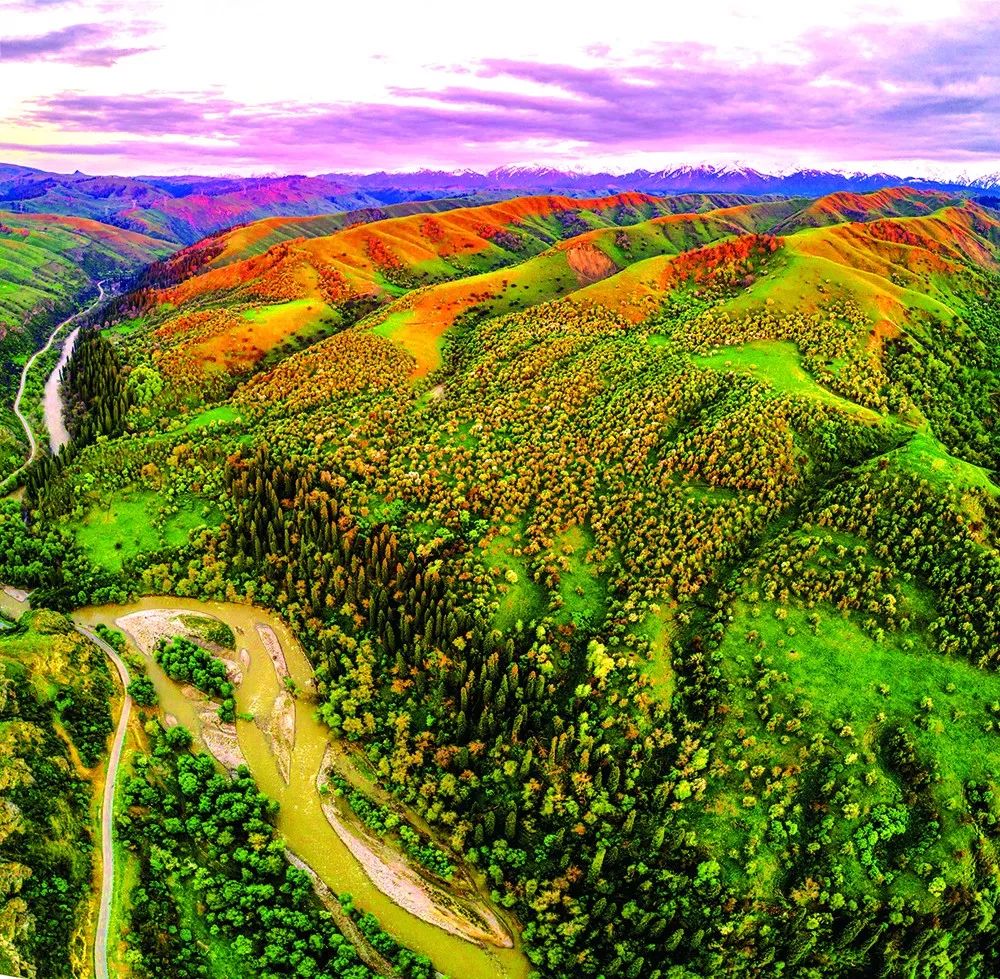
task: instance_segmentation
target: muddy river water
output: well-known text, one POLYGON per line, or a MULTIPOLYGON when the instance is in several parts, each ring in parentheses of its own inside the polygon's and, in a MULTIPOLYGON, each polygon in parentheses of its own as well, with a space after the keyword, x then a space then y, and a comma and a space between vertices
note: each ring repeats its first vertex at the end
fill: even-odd
POLYGON ((74 349, 79 332, 79 326, 70 332, 63 344, 62 350, 56 366, 45 382, 43 393, 43 410, 46 427, 49 434, 50 450, 54 456, 69 442, 69 433, 66 427, 63 415, 63 403, 60 389, 62 372, 68 363, 74 349))
MULTIPOLYGON (((129 605, 83 608, 73 617, 89 627, 101 623, 124 630, 132 645, 147 653, 160 635, 171 633, 171 619, 183 614, 209 615, 225 622, 234 631, 236 651, 232 658, 242 675, 235 694, 238 711, 254 720, 239 719, 229 733, 220 732, 207 705, 187 695, 149 658, 146 669, 157 690, 163 712, 183 724, 222 761, 233 765, 241 754, 262 791, 281 805, 276 825, 292 853, 309 865, 335 893, 351 893, 356 906, 375 915, 384 929, 407 946, 428 956, 439 971, 455 979, 525 979, 530 969, 507 918, 487 901, 484 888, 467 884, 464 892, 448 895, 459 918, 468 915, 492 941, 471 941, 449 924, 448 910, 432 907, 450 903, 426 896, 397 854, 396 869, 386 847, 371 846, 366 854, 362 833, 349 834, 330 812, 330 801, 317 790, 317 778, 330 752, 330 731, 314 717, 312 670, 303 650, 279 617, 262 609, 242 605, 169 598, 145 598, 129 605), (291 685, 279 674, 287 671, 291 685), (289 696, 289 685, 298 692, 289 696)), ((337 759, 338 770, 350 764, 348 753, 339 751, 337 759)))

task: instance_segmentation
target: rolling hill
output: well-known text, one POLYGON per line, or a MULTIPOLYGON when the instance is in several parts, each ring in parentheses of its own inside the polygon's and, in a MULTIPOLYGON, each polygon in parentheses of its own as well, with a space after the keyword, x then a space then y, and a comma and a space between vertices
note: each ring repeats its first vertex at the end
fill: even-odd
MULTIPOLYGON (((760 202, 748 198, 695 195, 661 198, 632 194, 592 200, 554 197, 521 198, 433 215, 423 213, 339 227, 340 216, 259 222, 218 235, 180 252, 149 270, 145 281, 162 285, 141 294, 131 312, 157 306, 157 353, 174 377, 196 383, 199 374, 216 386, 231 374, 243 374, 359 320, 402 345, 415 359, 418 376, 440 365, 441 339, 458 319, 512 312, 581 291, 581 298, 604 302, 633 319, 642 319, 663 301, 662 279, 671 257, 728 237, 764 233, 787 234, 818 228, 868 226, 863 250, 885 251, 906 226, 884 223, 903 216, 948 213, 957 217, 944 234, 960 238, 958 250, 973 248, 973 239, 956 219, 963 212, 988 225, 996 220, 986 211, 949 194, 901 188, 862 196, 837 194, 813 202, 799 198, 760 202), (871 235, 883 234, 877 249, 871 235)), ((811 248, 844 251, 851 231, 819 235, 811 248)), ((869 259, 857 255, 854 260, 859 271, 869 259)), ((882 261, 874 275, 891 275, 882 261)))
MULTIPOLYGON (((66 382, 74 441, 66 454, 33 468, 25 492, 36 519, 16 529, 0 577, 39 586, 46 601, 68 607, 143 592, 275 606, 288 619, 312 661, 316 712, 346 752, 359 751, 380 789, 416 813, 454 862, 481 873, 518 922, 519 948, 539 976, 986 976, 1000 972, 1000 680, 1000 428, 1000 216, 957 193, 903 187, 809 199, 751 200, 736 196, 534 196, 341 226, 338 218, 268 220, 215 236, 152 267, 134 290, 102 310, 77 348, 66 382), (52 559, 34 569, 15 557, 45 548, 52 559)), ((185 897, 181 883, 145 872, 139 883, 165 917, 185 897)), ((245 948, 264 947, 271 933, 240 917, 245 948)))
MULTIPOLYGON (((551 298, 579 285, 579 276, 570 265, 587 251, 548 250, 589 230, 611 230, 691 210, 711 212, 721 203, 748 206, 745 199, 698 195, 662 199, 633 194, 592 200, 555 197, 523 198, 472 208, 455 208, 439 214, 422 213, 350 226, 328 233, 328 220, 320 218, 281 223, 310 233, 281 242, 261 254, 259 243, 274 235, 274 222, 266 221, 220 235, 171 257, 147 272, 147 282, 178 283, 144 291, 132 303, 132 312, 158 306, 156 338, 160 356, 176 380, 184 375, 195 383, 199 374, 215 385, 228 374, 248 371, 276 350, 276 356, 328 334, 385 306, 377 315, 384 320, 414 304, 435 310, 435 331, 417 342, 429 346, 427 367, 435 358, 434 345, 455 314, 506 291, 505 303, 515 306, 551 298), (509 278, 496 270, 514 268, 509 278), (402 296, 397 308, 385 305, 402 296)), ((762 213, 786 213, 788 204, 762 204, 762 213)), ((739 216, 733 215, 720 234, 739 227, 739 216)))

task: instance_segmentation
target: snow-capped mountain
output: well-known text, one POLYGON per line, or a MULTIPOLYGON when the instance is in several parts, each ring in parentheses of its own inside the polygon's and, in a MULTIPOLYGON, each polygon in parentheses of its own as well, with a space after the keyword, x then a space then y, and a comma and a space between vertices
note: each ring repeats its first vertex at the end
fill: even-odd
POLYGON ((856 172, 802 168, 779 173, 769 173, 741 164, 719 165, 700 163, 656 170, 639 169, 624 173, 597 172, 591 173, 525 165, 508 165, 495 168, 484 173, 472 170, 448 171, 418 170, 410 173, 330 174, 324 175, 358 191, 389 190, 442 194, 511 191, 539 193, 592 194, 630 190, 654 193, 702 192, 721 192, 815 196, 841 190, 863 192, 889 186, 908 185, 930 189, 988 191, 1000 187, 1000 173, 972 179, 856 172))
POLYGON ((591 172, 525 165, 506 165, 483 172, 467 169, 453 171, 421 169, 408 172, 334 173, 315 175, 202 176, 194 175, 121 177, 54 173, 0 163, 0 211, 66 214, 93 218, 180 244, 191 243, 221 228, 266 216, 319 214, 436 198, 485 195, 491 198, 535 194, 557 194, 591 198, 630 190, 665 195, 694 192, 813 197, 839 191, 865 192, 898 185, 967 193, 994 201, 1000 191, 1000 171, 973 179, 800 169, 771 174, 739 163, 720 165, 698 163, 657 170, 637 169, 627 173, 591 172))

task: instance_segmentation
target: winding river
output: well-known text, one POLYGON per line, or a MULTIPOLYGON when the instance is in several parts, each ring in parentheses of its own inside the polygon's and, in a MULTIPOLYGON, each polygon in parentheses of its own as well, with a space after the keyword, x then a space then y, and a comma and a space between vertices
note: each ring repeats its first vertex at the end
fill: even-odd
MULTIPOLYGON (((74 328, 64 343, 62 352, 56 367, 44 384, 43 412, 53 455, 68 442, 69 438, 63 419, 63 408, 60 390, 60 375, 70 357, 80 329, 74 328)), ((27 359, 21 373, 19 385, 11 408, 23 427, 29 447, 29 452, 25 463, 6 478, 10 480, 17 476, 32 462, 38 451, 38 446, 29 421, 21 409, 21 405, 28 376, 35 361, 49 350, 60 332, 65 326, 99 306, 105 298, 104 280, 97 282, 98 296, 91 305, 58 324, 50 334, 45 344, 27 359)))
MULTIPOLYGON (((236 638, 234 665, 242 674, 235 696, 239 713, 253 716, 253 720, 239 719, 229 735, 214 722, 214 710, 169 679, 150 658, 147 663, 148 673, 157 690, 163 712, 185 726, 226 765, 245 760, 261 790, 281 804, 276 826, 293 854, 308 865, 334 893, 351 893, 358 908, 374 913, 385 930, 407 946, 428 956, 439 971, 455 979, 524 979, 531 968, 514 938, 510 948, 467 939, 445 928, 413 904, 413 880, 401 890, 390 859, 380 864, 378 845, 366 853, 363 832, 348 833, 317 788, 317 777, 331 759, 330 731, 314 718, 313 672, 303 650, 279 617, 257 607, 174 598, 145 598, 129 605, 92 607, 78 611, 73 618, 87 628, 101 623, 122 629, 135 647, 147 653, 158 637, 172 631, 170 620, 181 614, 208 615, 228 623, 236 638), (291 697, 281 673, 286 671, 297 696, 291 697)), ((448 902, 470 920, 491 924, 507 941, 514 932, 500 912, 483 897, 483 888, 469 884, 448 902)), ((346 751, 335 752, 338 770, 351 765, 346 751)))
MULTIPOLYGON (((76 326, 66 337, 56 366, 45 382, 43 394, 43 410, 46 427, 49 433, 50 452, 55 455, 69 442, 70 436, 65 423, 61 393, 62 372, 68 363, 74 349, 80 328, 76 326)), ((103 289, 101 286, 101 298, 98 302, 103 298, 103 289)))

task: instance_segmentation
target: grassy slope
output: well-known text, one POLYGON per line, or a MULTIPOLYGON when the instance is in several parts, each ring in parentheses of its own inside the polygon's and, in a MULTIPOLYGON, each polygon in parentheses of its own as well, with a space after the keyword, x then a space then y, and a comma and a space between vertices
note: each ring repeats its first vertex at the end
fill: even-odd
POLYGON ((728 311, 740 317, 764 302, 775 312, 814 310, 837 294, 850 296, 877 325, 873 343, 895 336, 906 322, 913 332, 912 310, 952 317, 946 279, 966 259, 986 262, 997 237, 983 211, 945 195, 897 189, 870 195, 836 195, 813 202, 790 200, 711 208, 720 200, 699 195, 666 200, 628 194, 589 202, 549 197, 519 199, 438 214, 414 214, 279 243, 261 255, 259 247, 276 229, 313 223, 325 233, 332 218, 257 223, 212 240, 212 268, 158 294, 159 310, 152 318, 160 367, 178 383, 200 386, 199 374, 217 391, 220 381, 278 363, 285 356, 324 339, 350 322, 347 306, 360 300, 380 307, 361 322, 412 355, 416 378, 439 367, 445 334, 459 318, 503 315, 573 294, 576 302, 611 308, 637 323, 659 307, 673 257, 731 236, 785 230, 779 264, 732 300, 728 311), (861 219, 858 223, 837 223, 846 213, 861 219))
POLYGON ((780 231, 853 222, 863 222, 881 218, 906 217, 929 214, 943 207, 961 203, 963 199, 943 192, 921 191, 903 187, 897 187, 866 194, 847 192, 839 192, 828 195, 808 204, 787 227, 778 226, 780 231))
MULTIPOLYGON (((538 198, 523 198, 492 204, 470 203, 462 199, 449 199, 393 205, 379 209, 385 215, 379 229, 369 229, 380 234, 385 221, 399 218, 401 227, 427 226, 419 215, 459 210, 465 213, 439 223, 446 231, 461 226, 467 228, 466 218, 475 218, 474 230, 489 222, 502 227, 521 221, 545 237, 550 237, 554 227, 546 222, 547 211, 565 210, 574 213, 582 209, 589 212, 588 220, 607 226, 624 224, 623 214, 613 215, 614 208, 632 210, 634 222, 654 215, 714 210, 732 201, 745 202, 749 199, 731 195, 691 194, 668 198, 653 198, 646 195, 620 195, 591 201, 560 197, 538 198), (522 200, 548 201, 536 216, 526 212, 522 200), (457 225, 451 222, 456 219, 463 224, 457 225)), ((280 217, 258 221, 217 236, 223 244, 223 250, 209 262, 215 268, 262 254, 275 244, 295 238, 326 238, 359 223, 358 218, 367 212, 344 213, 303 217, 280 217)), ((390 225, 386 233, 394 234, 390 225)))
POLYGON ((144 264, 169 253, 171 247, 143 235, 105 225, 87 219, 47 215, 12 214, 0 211, 0 224, 10 230, 0 232, 0 319, 13 330, 25 316, 48 305, 63 305, 98 279, 144 264))
POLYGON ((417 377, 440 365, 441 340, 460 315, 474 309, 479 316, 498 316, 567 296, 651 256, 671 255, 732 235, 765 230, 798 205, 788 201, 723 208, 702 213, 681 213, 662 216, 621 228, 603 228, 578 235, 512 267, 433 286, 401 298, 376 317, 391 316, 391 328, 379 331, 396 341, 415 357, 417 377))
POLYGON ((477 206, 480 202, 475 199, 461 198, 444 198, 428 201, 414 201, 382 207, 328 214, 301 216, 280 216, 259 220, 220 234, 225 243, 224 250, 209 263, 216 267, 263 254, 275 245, 292 239, 326 237, 352 225, 390 218, 424 214, 434 214, 459 208, 477 206))
POLYGON ((91 295, 95 295, 94 282, 137 268, 168 253, 171 247, 147 237, 86 219, 50 215, 12 214, 0 211, 0 402, 0 477, 21 464, 26 447, 22 428, 12 413, 12 400, 24 361, 41 343, 47 330, 91 295))
MULTIPOLYGON (((879 742, 883 733, 896 724, 911 732, 922 753, 937 760, 940 777, 934 788, 934 798, 944 813, 969 779, 993 779, 1000 759, 1000 740, 983 736, 981 720, 1000 695, 1000 681, 992 674, 977 669, 966 661, 941 656, 927 649, 918 627, 910 633, 877 642, 854 620, 822 604, 813 612, 795 609, 778 619, 778 605, 767 604, 755 609, 742 604, 720 650, 733 691, 733 720, 720 732, 723 739, 735 737, 739 727, 752 731, 760 745, 758 754, 768 770, 744 780, 755 759, 747 758, 748 769, 735 773, 715 804, 718 813, 740 814, 739 827, 731 821, 704 816, 698 823, 724 854, 766 834, 767 807, 759 804, 774 763, 795 767, 799 749, 808 737, 790 737, 784 749, 777 747, 771 728, 756 719, 753 692, 768 669, 767 691, 789 713, 807 702, 812 708, 805 731, 843 730, 848 723, 865 750, 846 756, 866 782, 865 807, 899 802, 900 789, 880 758, 879 742), (758 637, 752 643, 743 638, 752 631, 758 637)), ((762 844, 759 858, 748 866, 725 860, 727 871, 760 896, 766 896, 777 872, 762 844)), ((931 863, 955 864, 954 853, 970 850, 976 830, 949 819, 945 838, 924 857, 931 863)), ((848 890, 856 896, 874 892, 875 881, 850 860, 843 863, 853 870, 848 890)), ((850 817, 839 824, 835 845, 847 844, 859 824, 850 817)))

